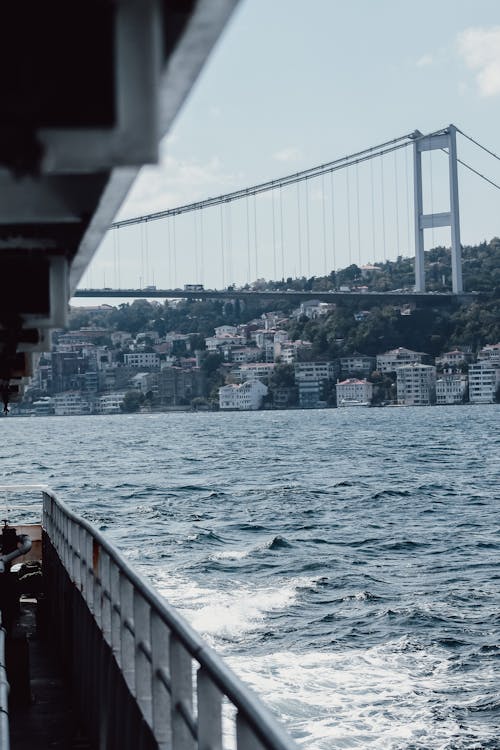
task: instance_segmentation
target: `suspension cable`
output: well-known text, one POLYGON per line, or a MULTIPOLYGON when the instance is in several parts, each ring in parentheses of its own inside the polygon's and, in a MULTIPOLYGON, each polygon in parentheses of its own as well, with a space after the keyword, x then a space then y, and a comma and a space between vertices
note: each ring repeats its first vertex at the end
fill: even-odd
MULTIPOLYGON (((409 133, 386 142, 314 167, 276 179, 200 201, 145 215, 114 222, 111 227, 122 227, 147 221, 152 221, 195 210, 237 200, 288 185, 300 182, 322 174, 343 169, 350 165, 358 164, 402 148, 406 148, 422 136, 409 133)), ((442 133, 441 129, 430 135, 442 133)))
MULTIPOLYGON (((457 162, 472 172, 491 185, 496 188, 500 190, 500 185, 496 183, 485 175, 474 168, 469 164, 457 157, 457 162)), ((441 149, 441 151, 447 155, 449 153, 447 149, 441 149)))
POLYGON ((500 156, 488 148, 484 146, 473 138, 465 133, 456 126, 457 133, 458 132, 470 141, 490 155, 500 161, 500 156))

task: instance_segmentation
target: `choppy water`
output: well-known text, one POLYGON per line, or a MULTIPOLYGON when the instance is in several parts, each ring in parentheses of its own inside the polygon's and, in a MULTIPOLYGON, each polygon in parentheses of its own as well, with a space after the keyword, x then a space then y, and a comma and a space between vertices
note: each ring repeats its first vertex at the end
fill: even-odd
POLYGON ((497 406, 367 409, 227 414, 183 414, 104 417, 3 419, 0 470, 2 484, 45 482, 108 535, 231 663, 237 673, 266 700, 304 747, 320 750, 339 748, 368 748, 372 750, 480 750, 500 748, 500 481, 499 410, 497 406))

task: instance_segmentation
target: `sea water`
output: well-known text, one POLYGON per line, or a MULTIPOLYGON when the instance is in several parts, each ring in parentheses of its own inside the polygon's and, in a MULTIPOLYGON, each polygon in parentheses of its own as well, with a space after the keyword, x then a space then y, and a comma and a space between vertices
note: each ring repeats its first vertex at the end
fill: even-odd
POLYGON ((216 414, 168 414, 2 419, 1 483, 46 483, 66 502, 97 526, 186 617, 269 706, 302 746, 316 750, 362 748, 381 750, 474 750, 500 748, 500 456, 499 407, 476 406, 325 410, 216 414))

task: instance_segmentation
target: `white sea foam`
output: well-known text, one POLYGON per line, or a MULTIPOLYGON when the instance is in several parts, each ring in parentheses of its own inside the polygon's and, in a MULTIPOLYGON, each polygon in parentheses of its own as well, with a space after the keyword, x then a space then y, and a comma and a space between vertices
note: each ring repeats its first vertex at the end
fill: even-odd
POLYGON ((311 580, 297 577, 270 586, 254 585, 235 581, 232 589, 224 590, 204 587, 195 582, 165 573, 155 577, 155 584, 161 594, 181 612, 195 629, 220 648, 223 643, 218 643, 219 639, 242 639, 245 634, 258 630, 269 613, 287 609, 296 599, 298 588, 309 585, 311 580))
POLYGON ((247 557, 251 554, 252 550, 238 550, 227 550, 223 551, 215 552, 209 556, 209 560, 215 561, 216 560, 236 560, 243 559, 247 557))
POLYGON ((260 656, 226 656, 237 674, 259 694, 297 738, 315 750, 330 750, 334 748, 369 748, 373 750, 397 750, 408 747, 441 750, 456 747, 449 742, 460 734, 460 727, 446 707, 444 693, 449 683, 444 654, 421 651, 403 652, 394 643, 374 648, 331 653, 310 651, 305 653, 282 652, 260 656))

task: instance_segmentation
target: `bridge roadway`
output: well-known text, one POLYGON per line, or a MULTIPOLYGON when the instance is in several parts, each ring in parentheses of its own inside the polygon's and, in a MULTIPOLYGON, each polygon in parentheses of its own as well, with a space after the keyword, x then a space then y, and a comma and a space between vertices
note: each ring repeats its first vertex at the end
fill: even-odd
POLYGON ((208 289, 200 291, 187 291, 179 289, 95 289, 77 289, 73 296, 81 298, 143 298, 178 299, 265 300, 287 300, 298 303, 312 299, 323 302, 342 303, 349 301, 357 302, 365 306, 386 304, 411 304, 421 307, 432 307, 471 302, 480 296, 476 293, 462 293, 458 294, 437 292, 383 292, 275 291, 271 290, 259 291, 237 289, 231 290, 218 290, 208 289))

